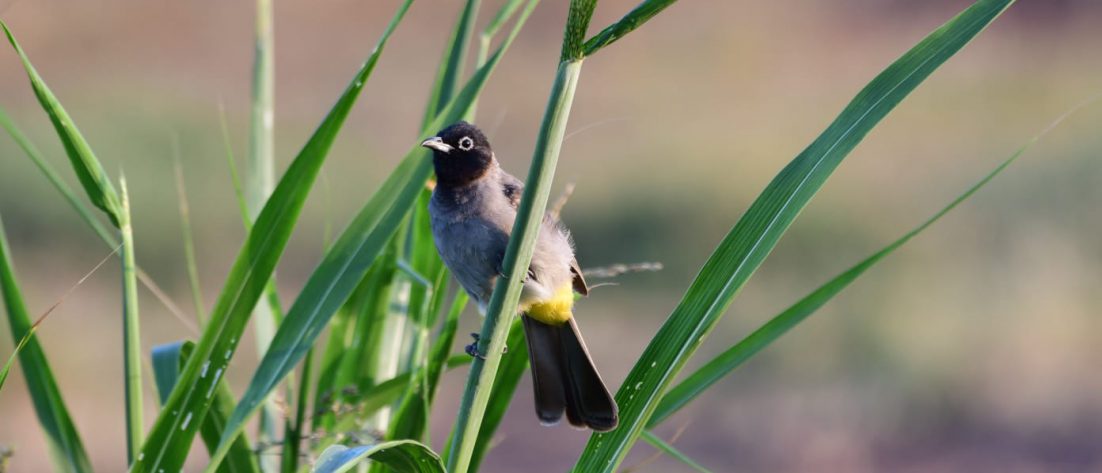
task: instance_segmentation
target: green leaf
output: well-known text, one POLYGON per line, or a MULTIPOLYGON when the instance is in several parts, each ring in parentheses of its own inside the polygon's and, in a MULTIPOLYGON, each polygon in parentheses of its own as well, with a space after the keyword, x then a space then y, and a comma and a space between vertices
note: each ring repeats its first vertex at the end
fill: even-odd
MULTIPOLYGON (((237 434, 258 404, 292 369, 313 344, 337 309, 343 304, 404 218, 431 172, 429 152, 420 146, 418 141, 395 170, 386 180, 327 252, 323 260, 311 276, 277 332, 269 350, 261 361, 223 436, 223 445, 237 434)), ((535 2, 533 1, 509 36, 483 68, 477 71, 446 109, 430 124, 434 128, 459 119, 477 95, 515 37, 535 2)))
POLYGON ((479 6, 481 0, 467 0, 458 18, 452 35, 445 48, 443 57, 438 67, 437 76, 430 93, 422 123, 422 128, 428 128, 432 121, 446 107, 458 90, 466 56, 467 47, 470 42, 479 6))
POLYGON ((1045 134, 1075 110, 1060 118, 1044 131, 1022 146, 993 170, 931 217, 899 238, 827 282, 770 320, 745 338, 698 369, 669 391, 662 399, 648 423, 648 428, 656 426, 731 372, 800 323, 839 293, 871 267, 915 237, 976 192, 1016 160, 1045 134))
MULTIPOLYGON (((177 382, 182 369, 193 352, 195 344, 189 340, 156 346, 152 351, 152 364, 160 402, 164 403, 177 382)), ((233 406, 233 396, 223 379, 217 386, 217 393, 210 411, 202 421, 200 428, 200 434, 210 452, 216 447, 224 423, 233 406)), ((218 473, 249 473, 261 471, 254 453, 245 437, 239 436, 226 460, 218 469, 218 473)))
POLYGON ((48 115, 61 141, 75 171, 88 196, 95 205, 105 212, 115 225, 119 226, 118 215, 120 208, 119 197, 98 160, 70 117, 39 75, 7 26, 0 20, 0 26, 4 31, 9 41, 19 56, 28 75, 35 94, 39 102, 48 115))
MULTIPOLYGON (((181 468, 190 448, 198 422, 184 423, 183 419, 190 415, 201 421, 210 405, 213 387, 228 364, 244 330, 250 314, 269 282, 270 277, 289 238, 308 194, 335 138, 375 65, 387 38, 410 5, 407 0, 399 10, 374 50, 329 113, 289 167, 257 219, 228 276, 227 281, 196 348, 195 355, 189 360, 179 383, 155 422, 142 451, 143 455, 131 468, 135 472, 177 471, 181 468), (208 366, 218 376, 200 376, 203 365, 208 366)), ((224 443, 218 461, 231 444, 232 438, 224 443)))
POLYGON ((980 0, 920 42, 867 85, 835 120, 813 143, 782 170, 758 197, 705 264, 680 303, 646 349, 617 394, 621 421, 617 430, 592 436, 574 471, 595 472, 616 470, 657 406, 660 396, 719 319, 737 293, 773 248, 784 232, 841 161, 881 119, 939 66, 953 55, 1010 5, 1013 0, 980 0))
POLYGON ((351 469, 363 461, 369 459, 387 466, 391 470, 398 473, 445 473, 439 457, 426 446, 418 442, 410 440, 400 440, 381 443, 367 446, 349 447, 337 445, 329 447, 321 456, 312 471, 316 473, 341 473, 351 469))
POLYGON ((616 41, 641 26, 677 0, 645 0, 619 20, 585 42, 584 47, 584 55, 588 56, 616 41))
POLYGON ((25 306, 10 257, 10 251, 1 220, 0 222, 0 286, 13 340, 20 340, 20 345, 25 344, 19 352, 20 365, 40 424, 46 433, 48 448, 55 467, 58 471, 71 472, 91 472, 92 468, 80 437, 72 421, 43 349, 37 338, 31 335, 34 328, 25 306), (26 342, 21 341, 25 337, 29 337, 26 342))
POLYGON ((108 247, 113 248, 117 247, 119 243, 113 234, 104 226, 87 205, 83 203, 46 160, 37 148, 11 120, 9 116, 0 108, 0 125, 9 133, 19 146, 51 183, 62 195, 69 204, 105 243, 108 247))
POLYGON ((677 460, 696 471, 702 473, 710 473, 710 471, 678 450, 670 444, 666 442, 649 431, 644 431, 642 434, 643 439, 655 447, 668 456, 677 460))

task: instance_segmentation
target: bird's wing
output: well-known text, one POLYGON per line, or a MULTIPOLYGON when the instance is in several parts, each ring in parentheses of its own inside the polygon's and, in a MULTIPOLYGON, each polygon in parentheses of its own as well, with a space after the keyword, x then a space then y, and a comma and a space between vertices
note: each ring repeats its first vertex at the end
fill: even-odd
MULTIPOLYGON (((518 209, 524 186, 523 182, 514 176, 503 171, 502 174, 502 189, 504 194, 507 198, 514 209, 518 209)), ((570 269, 573 276, 572 283, 573 289, 581 295, 588 295, 589 290, 579 265, 576 258, 572 258, 570 265, 570 269)), ((532 271, 528 272, 532 277, 532 271)))

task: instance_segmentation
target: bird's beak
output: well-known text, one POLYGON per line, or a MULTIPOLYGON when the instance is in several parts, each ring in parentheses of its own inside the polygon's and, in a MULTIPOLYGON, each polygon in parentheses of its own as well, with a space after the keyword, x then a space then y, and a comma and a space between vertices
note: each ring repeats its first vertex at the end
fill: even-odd
POLYGON ((447 154, 453 149, 453 147, 443 142, 442 138, 437 136, 428 139, 422 142, 421 146, 428 148, 447 154))

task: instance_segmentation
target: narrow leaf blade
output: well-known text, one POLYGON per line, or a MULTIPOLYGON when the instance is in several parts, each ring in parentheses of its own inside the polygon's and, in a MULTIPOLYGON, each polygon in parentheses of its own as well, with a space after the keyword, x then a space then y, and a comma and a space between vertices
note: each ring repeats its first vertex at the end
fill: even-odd
POLYGON ((777 243, 784 232, 837 166, 878 122, 939 66, 958 51, 1011 4, 1013 0, 980 0, 928 36, 869 83, 823 133, 805 150, 784 168, 763 191, 708 260, 680 303, 646 349, 617 394, 621 420, 618 429, 608 433, 594 434, 574 470, 587 472, 612 471, 618 467, 657 406, 661 394, 714 326, 737 293, 777 243))
POLYGON ((348 447, 337 445, 329 447, 321 456, 313 469, 313 473, 340 473, 348 471, 365 460, 381 463, 396 473, 444 473, 445 471, 438 455, 421 443, 410 440, 401 440, 380 443, 368 446, 348 447))

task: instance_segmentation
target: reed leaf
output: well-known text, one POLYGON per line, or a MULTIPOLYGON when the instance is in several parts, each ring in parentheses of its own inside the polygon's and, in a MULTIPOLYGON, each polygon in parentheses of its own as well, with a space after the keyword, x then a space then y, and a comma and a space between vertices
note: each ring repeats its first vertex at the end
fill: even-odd
POLYGON ((958 51, 1011 4, 1013 0, 980 0, 925 38, 870 82, 814 142, 783 169, 763 191, 709 258, 677 307, 644 351, 617 394, 620 411, 620 426, 612 432, 594 434, 574 469, 578 472, 615 471, 651 417, 663 392, 715 325, 737 293, 777 243, 784 232, 838 165, 878 122, 939 66, 958 51))
POLYGON ((74 425, 44 351, 36 336, 31 335, 34 328, 24 302, 11 260, 11 255, 2 221, 0 221, 0 287, 13 340, 24 346, 18 352, 23 374, 38 420, 46 435, 49 454, 56 470, 66 472, 91 472, 92 468, 81 438, 74 425))
POLYGON ((369 460, 386 466, 388 470, 397 473, 445 473, 440 458, 426 446, 418 442, 410 440, 400 440, 365 446, 349 447, 337 445, 329 447, 321 456, 313 469, 313 473, 340 473, 348 471, 355 467, 365 460, 369 460))

